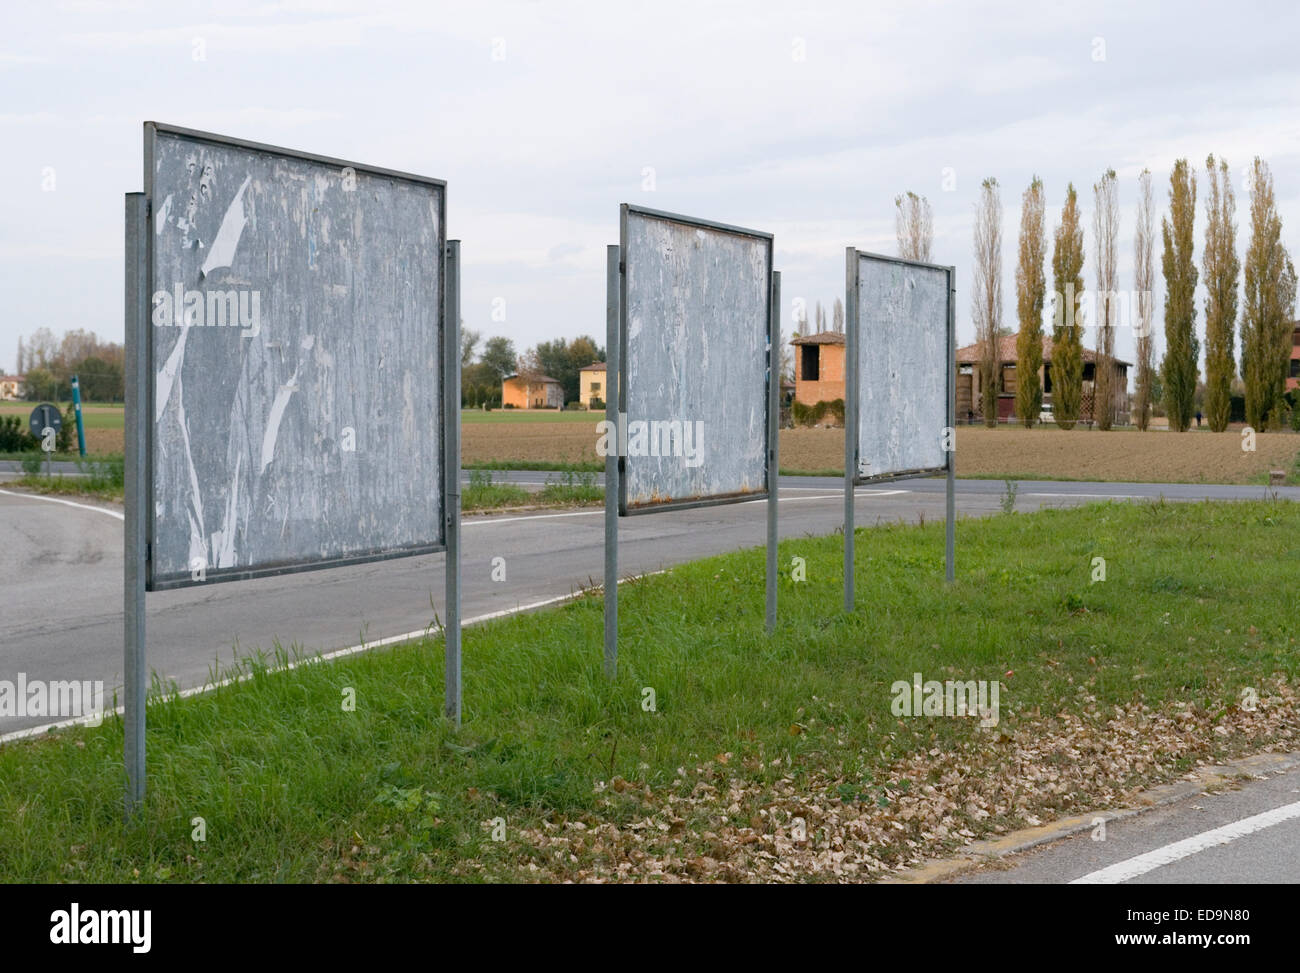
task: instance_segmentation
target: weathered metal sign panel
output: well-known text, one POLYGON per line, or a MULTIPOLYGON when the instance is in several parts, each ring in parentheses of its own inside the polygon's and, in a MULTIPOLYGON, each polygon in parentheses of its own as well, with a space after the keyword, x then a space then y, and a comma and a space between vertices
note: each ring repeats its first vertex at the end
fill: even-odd
POLYGON ((625 456, 620 489, 620 514, 687 505, 748 500, 766 496, 769 359, 773 242, 770 234, 624 205, 621 212, 621 276, 620 435, 625 456))
POLYGON ((442 352, 446 184, 433 180, 150 123, 145 134, 150 330, 149 468, 151 507, 148 586, 150 590, 329 566, 444 549, 442 352))
POLYGON ((858 252, 855 296, 849 322, 849 346, 857 361, 857 480, 945 470, 950 453, 944 449, 943 432, 948 423, 949 390, 954 368, 951 356, 950 321, 951 268, 858 252))

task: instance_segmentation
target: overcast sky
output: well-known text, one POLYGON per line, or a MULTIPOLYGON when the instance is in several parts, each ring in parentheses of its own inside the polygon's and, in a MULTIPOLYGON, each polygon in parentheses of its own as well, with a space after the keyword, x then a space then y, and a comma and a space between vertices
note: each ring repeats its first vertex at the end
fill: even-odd
MULTIPOLYGON (((783 325, 790 331, 792 302, 843 297, 845 246, 895 253, 893 197, 908 188, 928 196, 934 206, 935 262, 957 265, 959 342, 973 340, 970 310, 973 211, 982 178, 992 175, 1004 186, 1004 323, 1015 327, 1014 274, 1020 196, 1035 172, 1046 182, 1049 234, 1070 181, 1080 190, 1087 226, 1086 282, 1094 286, 1091 185, 1111 166, 1121 177, 1120 286, 1131 289, 1137 174, 1153 169, 1159 212, 1166 212, 1169 168, 1186 156, 1199 172, 1197 263, 1203 246, 1204 161, 1210 151, 1228 159, 1238 193, 1239 253, 1245 254, 1248 204, 1241 177, 1255 154, 1273 167, 1288 249, 1300 251, 1300 14, 1294 4, 1091 3, 1041 4, 709 3, 480 3, 312 2, 6 3, 0 33, 0 213, 0 370, 12 370, 18 337, 42 326, 123 339, 122 193, 142 188, 142 121, 154 120, 447 179, 449 235, 463 241, 463 315, 467 327, 512 338, 519 350, 555 336, 604 335, 604 246, 618 241, 618 204, 631 202, 773 232, 784 294, 783 325), (505 322, 490 319, 495 299, 504 299, 505 322)), ((1121 331, 1116 353, 1132 360, 1133 334, 1121 331)))

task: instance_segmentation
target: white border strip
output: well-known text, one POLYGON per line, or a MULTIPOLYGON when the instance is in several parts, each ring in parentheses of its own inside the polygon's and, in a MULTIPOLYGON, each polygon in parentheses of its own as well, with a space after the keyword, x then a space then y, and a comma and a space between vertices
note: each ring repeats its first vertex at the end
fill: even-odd
POLYGON ((1069 884, 1116 884, 1129 881, 1156 869, 1217 846, 1221 846, 1264 829, 1300 816, 1300 802, 1296 802, 1225 825, 1087 874, 1074 880, 1069 884))
POLYGON ((120 521, 124 521, 124 514, 110 509, 39 494, 23 492, 17 492, 0 489, 0 494, 23 499, 31 499, 61 504, 81 509, 97 512, 114 518, 120 521))

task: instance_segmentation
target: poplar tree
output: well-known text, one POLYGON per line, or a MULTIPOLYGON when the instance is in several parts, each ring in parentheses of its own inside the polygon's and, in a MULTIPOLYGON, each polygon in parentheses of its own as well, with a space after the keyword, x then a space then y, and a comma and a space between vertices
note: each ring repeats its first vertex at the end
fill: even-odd
POLYGON ((1205 413, 1211 431, 1222 432, 1227 428, 1230 417, 1231 386, 1235 371, 1234 339, 1238 301, 1237 290, 1240 262, 1236 254, 1235 199, 1226 160, 1217 161, 1212 153, 1207 158, 1207 219, 1203 268, 1205 286, 1206 370, 1205 413))
POLYGON ((1001 233, 1002 210, 997 178, 989 177, 982 182, 980 198, 976 206, 975 237, 975 264, 972 313, 980 346, 980 366, 983 418, 986 426, 993 429, 997 424, 999 354, 998 343, 1002 310, 1001 233))
POLYGON ((1194 218, 1196 195, 1195 175, 1184 158, 1176 161, 1170 177, 1170 214, 1162 219, 1162 266, 1166 295, 1164 321, 1166 349, 1162 365, 1164 401, 1171 431, 1183 432, 1189 428, 1194 412, 1194 395, 1198 375, 1197 360, 1199 344, 1195 334, 1196 311, 1194 297, 1198 274, 1194 259, 1194 218))
POLYGON ((895 198, 896 212, 896 233, 898 244, 899 256, 905 259, 930 262, 933 237, 932 211, 927 198, 910 191, 895 198))
POLYGON ((1099 430, 1106 431, 1112 427, 1117 395, 1117 379, 1114 366, 1114 337, 1117 290, 1117 246, 1119 211, 1117 178, 1114 169, 1108 169, 1094 188, 1095 207, 1093 214, 1094 233, 1097 261, 1097 296, 1098 325, 1096 355, 1094 370, 1094 400, 1093 415, 1099 430))
POLYGON ((1291 350, 1291 322, 1296 296, 1296 273, 1286 248, 1281 242, 1281 221, 1276 206, 1272 176, 1268 166, 1256 156, 1251 173, 1250 214, 1251 235, 1245 259, 1244 298, 1242 313, 1242 374, 1245 386, 1246 422, 1257 430, 1280 418, 1291 350))
POLYGON ((1037 420, 1042 407, 1043 391, 1039 373, 1043 359, 1043 314, 1046 292, 1045 265, 1045 196, 1042 180, 1035 175, 1028 189, 1023 193, 1019 245, 1019 256, 1016 274, 1018 323, 1017 354, 1016 415, 1027 429, 1037 420))
POLYGON ((1153 190, 1150 170, 1145 168, 1139 177, 1139 197, 1135 235, 1135 286, 1138 321, 1136 330, 1137 346, 1136 351, 1137 363, 1136 396, 1134 408, 1134 422, 1140 431, 1148 430, 1153 396, 1154 362, 1153 312, 1154 306, 1154 209, 1153 190))
POLYGON ((1072 429, 1079 418, 1082 400, 1082 373, 1083 369, 1082 336, 1083 323, 1079 316, 1077 304, 1084 288, 1082 273, 1085 258, 1083 234, 1076 190, 1069 184, 1060 222, 1054 233, 1053 267, 1054 311, 1052 361, 1053 417, 1059 427, 1066 430, 1072 429))

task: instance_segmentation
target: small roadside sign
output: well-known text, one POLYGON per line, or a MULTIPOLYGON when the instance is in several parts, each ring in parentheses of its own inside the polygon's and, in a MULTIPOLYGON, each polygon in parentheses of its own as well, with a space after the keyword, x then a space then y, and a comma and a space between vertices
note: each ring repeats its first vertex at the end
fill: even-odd
POLYGON ((56 438, 62 423, 60 412, 56 406, 46 403, 37 406, 31 414, 29 422, 31 434, 40 444, 40 448, 47 453, 52 453, 56 447, 56 438))

